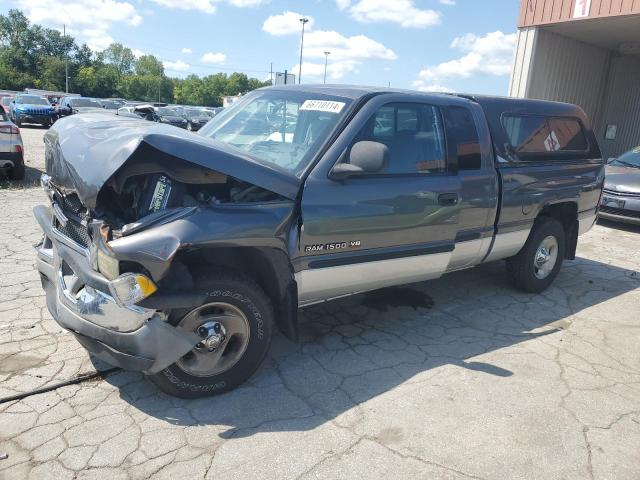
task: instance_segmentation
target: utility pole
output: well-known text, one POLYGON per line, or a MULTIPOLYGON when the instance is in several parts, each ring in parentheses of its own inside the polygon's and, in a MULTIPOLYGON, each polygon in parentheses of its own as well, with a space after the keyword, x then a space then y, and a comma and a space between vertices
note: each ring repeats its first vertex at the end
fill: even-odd
POLYGON ((298 84, 302 83, 301 82, 301 75, 303 56, 304 34, 305 30, 305 26, 309 21, 309 19, 305 18, 301 18, 300 21, 302 24, 302 32, 301 41, 300 56, 299 69, 298 84))
MULTIPOLYGON (((162 75, 159 76, 158 93, 158 104, 162 103, 161 102, 161 89, 162 75)), ((158 105, 158 109, 159 107, 161 105, 158 105)))
MULTIPOLYGON (((68 53, 65 53, 65 93, 69 93, 68 86, 68 53)), ((66 24, 63 24, 63 36, 66 40, 66 24)))
POLYGON ((324 79, 323 83, 326 84, 327 67, 328 61, 328 55, 332 52, 326 51, 324 52, 325 56, 325 60, 324 75, 324 79))
POLYGON ((270 66, 270 81, 272 86, 274 85, 273 78, 273 64, 271 61, 270 66))

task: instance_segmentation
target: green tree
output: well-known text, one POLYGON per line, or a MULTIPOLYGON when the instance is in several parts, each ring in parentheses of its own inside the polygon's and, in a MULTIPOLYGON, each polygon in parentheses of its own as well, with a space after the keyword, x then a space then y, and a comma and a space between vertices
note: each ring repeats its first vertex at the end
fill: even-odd
POLYGON ((164 76, 164 69, 163 65, 155 56, 151 55, 143 55, 137 59, 135 63, 135 73, 138 75, 149 75, 164 76))
POLYGON ((119 43, 113 43, 107 47, 103 53, 105 62, 113 65, 120 76, 126 75, 132 73, 135 62, 135 57, 131 49, 119 43))
POLYGON ((204 81, 195 75, 190 75, 182 80, 176 82, 174 89, 174 98, 177 103, 191 105, 205 105, 204 86, 204 81))

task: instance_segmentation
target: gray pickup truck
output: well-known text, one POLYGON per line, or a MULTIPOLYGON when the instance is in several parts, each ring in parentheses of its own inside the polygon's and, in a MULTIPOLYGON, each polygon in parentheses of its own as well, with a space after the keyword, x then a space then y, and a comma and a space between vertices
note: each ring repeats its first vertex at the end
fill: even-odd
POLYGON ((513 287, 525 292, 539 293, 550 285, 565 259, 574 259, 578 237, 594 224, 604 182, 604 163, 585 112, 573 105, 529 100, 329 86, 285 86, 256 90, 217 116, 196 134, 160 124, 88 114, 61 119, 46 134, 46 172, 41 181, 51 203, 33 210, 45 236, 38 250, 38 266, 51 315, 95 356, 117 366, 146 373, 164 392, 183 397, 198 397, 230 390, 249 378, 265 358, 275 328, 289 338, 298 339, 298 308, 366 291, 437 278, 446 273, 504 259, 513 287))

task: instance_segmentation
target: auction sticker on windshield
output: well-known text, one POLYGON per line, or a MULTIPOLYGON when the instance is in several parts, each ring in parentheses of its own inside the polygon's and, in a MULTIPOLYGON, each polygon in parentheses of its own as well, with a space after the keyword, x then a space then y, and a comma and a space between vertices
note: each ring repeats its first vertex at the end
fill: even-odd
POLYGON ((329 112, 330 113, 340 113, 344 107, 346 103, 336 101, 314 100, 306 100, 300 108, 300 110, 329 112))

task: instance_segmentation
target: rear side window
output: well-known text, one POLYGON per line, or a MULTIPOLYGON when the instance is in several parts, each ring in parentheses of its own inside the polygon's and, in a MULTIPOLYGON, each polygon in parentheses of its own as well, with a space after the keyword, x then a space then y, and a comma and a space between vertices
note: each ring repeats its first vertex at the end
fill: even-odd
POLYGON ((503 115, 502 123, 512 148, 518 153, 539 153, 587 151, 588 145, 585 134, 579 121, 575 118, 563 117, 549 117, 530 115, 510 115, 503 115))
POLYGON ((447 134, 452 137, 455 142, 458 162, 458 170, 476 170, 481 169, 482 159, 478 131, 471 113, 467 108, 459 107, 447 107, 445 115, 445 123, 447 134))

